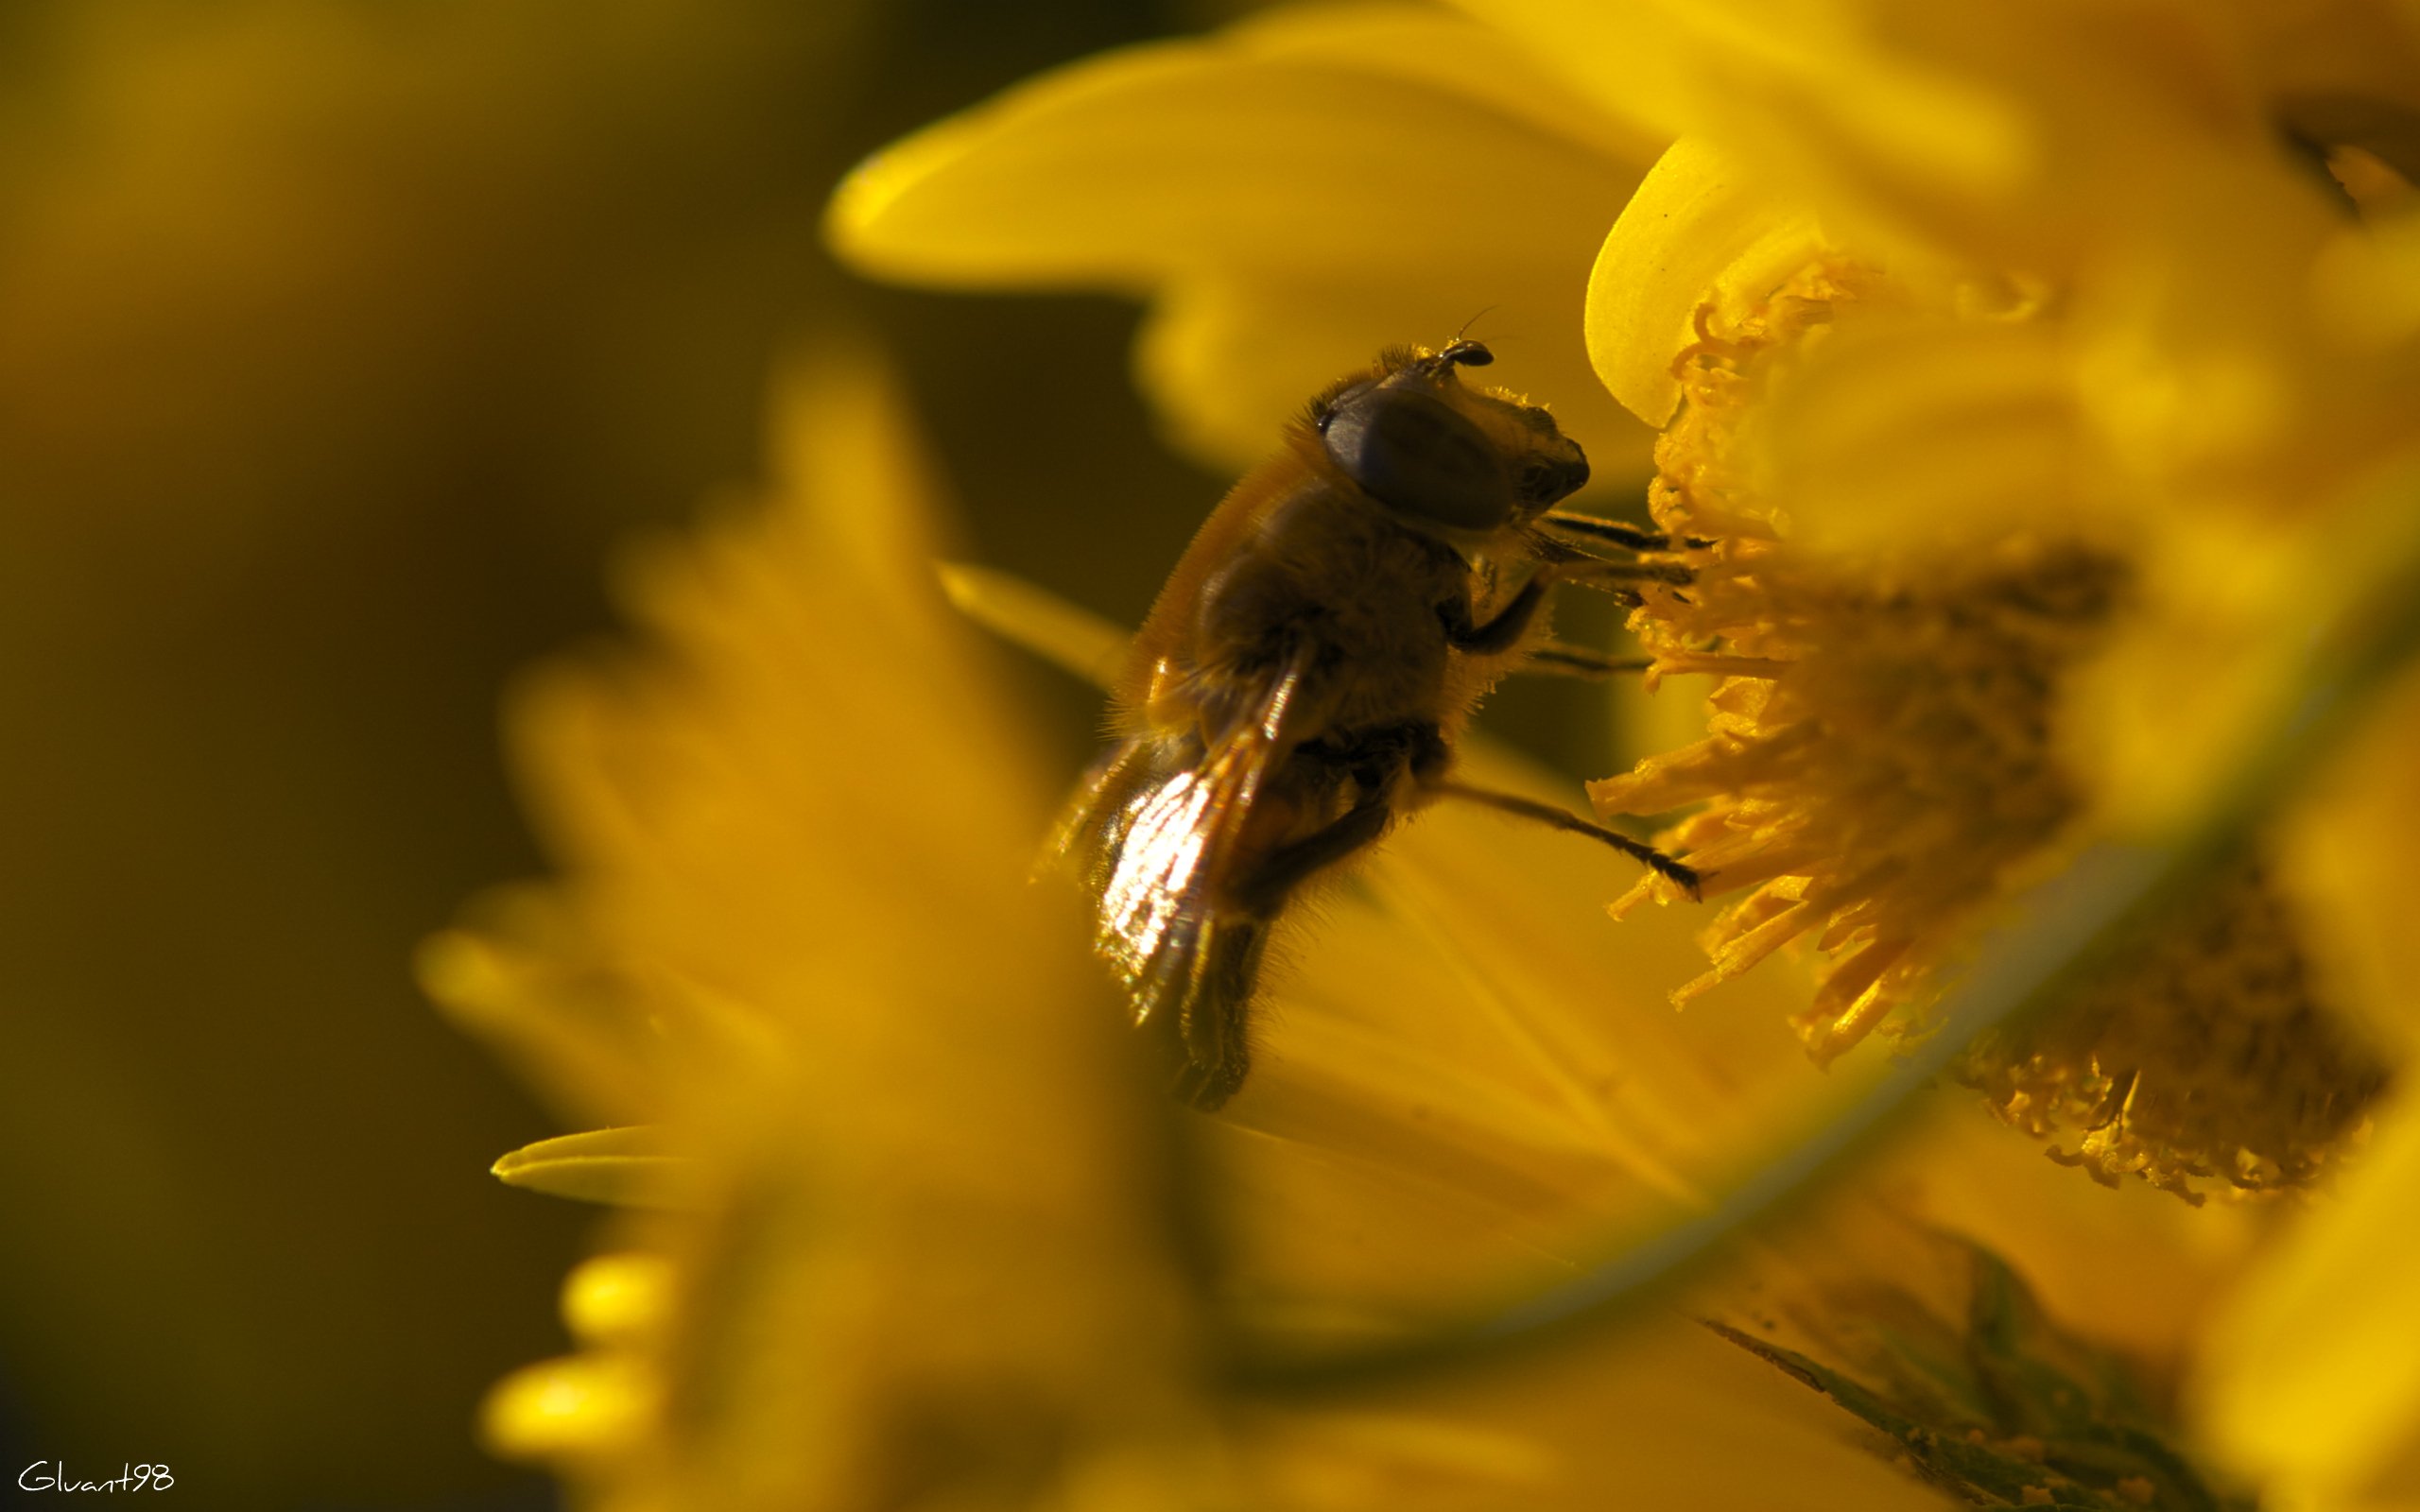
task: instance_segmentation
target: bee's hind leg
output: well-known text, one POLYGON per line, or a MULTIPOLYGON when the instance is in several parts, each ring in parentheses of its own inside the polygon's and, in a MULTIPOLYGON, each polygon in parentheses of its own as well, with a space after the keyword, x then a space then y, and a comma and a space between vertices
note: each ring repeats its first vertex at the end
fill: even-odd
POLYGON ((1356 806, 1323 827, 1270 853, 1235 885, 1227 903, 1207 926, 1179 1019, 1183 1057, 1176 1075, 1177 1094, 1200 1111, 1214 1111, 1229 1100, 1244 1082, 1250 1068, 1249 1008, 1255 990, 1270 925, 1290 894, 1311 875, 1377 840, 1388 825, 1392 812, 1384 800, 1374 799, 1356 806))
POLYGON ((1648 845, 1571 814, 1553 804, 1448 782, 1427 783, 1427 790, 1438 796, 1458 799, 1541 822, 1556 829, 1591 837, 1615 848, 1679 885, 1694 900, 1701 896, 1698 871, 1648 845))
POLYGON ((1223 1106, 1244 1083, 1250 1070, 1249 1006, 1255 988, 1267 937, 1267 924, 1259 919, 1222 915, 1208 927, 1182 1012, 1177 1017, 1183 1055, 1173 1082, 1176 1094, 1198 1110, 1210 1113, 1223 1106))

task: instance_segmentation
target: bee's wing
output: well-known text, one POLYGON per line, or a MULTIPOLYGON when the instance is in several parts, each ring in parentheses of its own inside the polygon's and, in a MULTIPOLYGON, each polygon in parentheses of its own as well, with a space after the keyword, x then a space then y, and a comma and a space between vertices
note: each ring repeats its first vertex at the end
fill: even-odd
POLYGON ((1183 1080, 1195 1103, 1215 1108, 1242 1081, 1246 1060, 1241 1017, 1257 968, 1262 921, 1221 912, 1224 886, 1237 860, 1238 841, 1267 778, 1287 754, 1288 716, 1299 698, 1306 657, 1273 678, 1224 737, 1204 749, 1188 741, 1143 737, 1127 742, 1093 771, 1070 806, 1054 846, 1062 855, 1080 855, 1096 902, 1096 948, 1114 967, 1130 992, 1135 1022, 1174 1030, 1189 1064, 1183 1080))
POLYGON ((1062 810, 1034 869, 1037 877, 1062 867, 1076 868, 1090 886, 1098 883, 1098 868, 1114 845, 1124 810, 1149 774, 1154 741, 1129 737, 1111 749, 1087 773, 1062 810))

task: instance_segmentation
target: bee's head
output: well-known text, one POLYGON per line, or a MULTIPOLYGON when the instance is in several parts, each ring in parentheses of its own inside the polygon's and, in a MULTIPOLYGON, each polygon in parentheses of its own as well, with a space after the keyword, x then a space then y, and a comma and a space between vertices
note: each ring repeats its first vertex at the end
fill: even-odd
POLYGON ((1458 369, 1490 365, 1494 354, 1480 342, 1458 339, 1439 351, 1390 349, 1372 371, 1346 381, 1313 402, 1310 417, 1329 458, 1359 487, 1409 524, 1449 535, 1485 534, 1532 518, 1585 483, 1589 470, 1580 446, 1560 433, 1547 412, 1502 392, 1464 387, 1458 369))

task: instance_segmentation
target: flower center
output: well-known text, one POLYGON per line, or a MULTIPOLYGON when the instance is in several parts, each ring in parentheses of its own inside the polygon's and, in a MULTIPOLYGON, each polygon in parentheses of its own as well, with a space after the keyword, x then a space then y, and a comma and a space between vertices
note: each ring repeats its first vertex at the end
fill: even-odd
MULTIPOLYGON (((1677 362, 1686 404, 1660 441, 1651 507, 1671 538, 1713 543, 1676 551, 1695 578, 1685 589, 1648 587, 1631 621, 1665 673, 1718 674, 1706 738, 1590 788, 1601 814, 1651 815, 1701 805, 1664 837, 1727 903, 1703 938, 1713 966, 1674 995, 1682 1004, 1802 938, 1828 957, 1823 982, 1795 1022, 1817 1063, 1827 1063, 1876 1032, 1921 1032, 1981 912, 2073 842, 2085 798, 2055 745, 2065 676, 2100 648, 2126 610, 2131 570, 2122 558, 2048 532, 2006 536, 1961 559, 1853 560, 1795 547, 1749 479, 1737 438, 1775 370, 1772 356, 1815 335, 1874 276, 1853 267, 1819 264, 1728 329, 1702 314, 1699 339, 1677 362)), ((2289 913, 2255 869, 2225 880, 2134 963, 2110 971, 2057 1012, 1993 1037, 1966 1056, 1961 1074, 2005 1120, 2043 1140, 2077 1139, 2052 1156, 2110 1182, 2131 1173, 2196 1202, 2204 1177, 2253 1192, 2305 1182, 2361 1119, 2385 1073, 2312 999, 2289 913)), ((1616 914, 1668 892, 1651 877, 1615 905, 1616 914)))

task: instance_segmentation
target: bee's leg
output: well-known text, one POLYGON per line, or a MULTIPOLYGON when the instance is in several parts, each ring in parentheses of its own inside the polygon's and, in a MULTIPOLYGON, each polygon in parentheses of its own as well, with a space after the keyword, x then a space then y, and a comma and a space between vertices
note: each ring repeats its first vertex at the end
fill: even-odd
MULTIPOLYGON (((1607 544, 1636 552, 1672 550, 1673 539, 1664 533, 1575 511, 1556 509, 1547 511, 1536 519, 1536 525, 1562 530, 1591 542, 1607 544)), ((1694 550, 1714 546, 1714 541, 1687 536, 1680 543, 1694 550)))
POLYGON ((1217 1111, 1240 1089, 1249 1074, 1248 1008, 1255 988, 1267 936, 1267 925, 1259 919, 1222 914, 1207 924, 1180 1021, 1183 1056, 1173 1085, 1178 1095, 1201 1112, 1217 1111))
POLYGON ((1589 836, 1622 851, 1682 886, 1693 900, 1700 897, 1699 875, 1694 869, 1650 846, 1570 814, 1553 804, 1448 782, 1427 783, 1428 792, 1466 800, 1542 822, 1555 829, 1589 836))
POLYGON ((1241 1087, 1249 1072, 1248 1008, 1254 990, 1270 925, 1289 894, 1309 876, 1377 840, 1392 815, 1382 798, 1361 803, 1316 832, 1269 853, 1233 888, 1232 912, 1222 909, 1205 927, 1179 1020, 1184 1057, 1175 1080, 1179 1095, 1201 1111, 1216 1111, 1241 1087))
POLYGON ((1554 570, 1557 579, 1589 587, 1609 587, 1625 583, 1652 582, 1683 587, 1694 582, 1695 575, 1691 568, 1677 562, 1617 562, 1592 559, 1582 563, 1560 565, 1554 570))
POLYGON ((1616 521, 1568 510, 1551 509, 1537 517, 1536 525, 1563 530, 1592 542, 1599 542, 1633 551, 1657 551, 1668 549, 1671 541, 1665 534, 1616 521))
POLYGON ((1512 649, 1524 637, 1545 599, 1549 582, 1542 576, 1531 577, 1510 602, 1484 625, 1474 624, 1468 598, 1459 598, 1441 609, 1440 615, 1445 627, 1449 644, 1461 651, 1478 655, 1499 654, 1512 649))
POLYGON ((1362 802, 1312 833, 1275 850, 1263 859, 1236 889, 1237 902, 1259 917, 1274 916, 1292 890, 1314 873, 1374 843, 1384 832, 1392 816, 1392 808, 1381 797, 1362 802))
POLYGON ((1600 652, 1558 642, 1547 642, 1533 648, 1528 661, 1514 670, 1526 674, 1597 679, 1647 671, 1653 663, 1653 658, 1617 658, 1600 652))
POLYGON ((1347 811, 1316 831, 1294 839, 1264 855, 1236 888, 1237 903, 1262 917, 1273 917, 1295 887, 1314 874, 1378 840, 1396 811, 1396 796, 1404 779, 1425 785, 1443 776, 1451 764, 1451 749, 1434 721, 1414 720, 1360 731, 1346 744, 1300 747, 1295 758, 1323 770, 1313 782, 1321 791, 1356 794, 1347 811))

